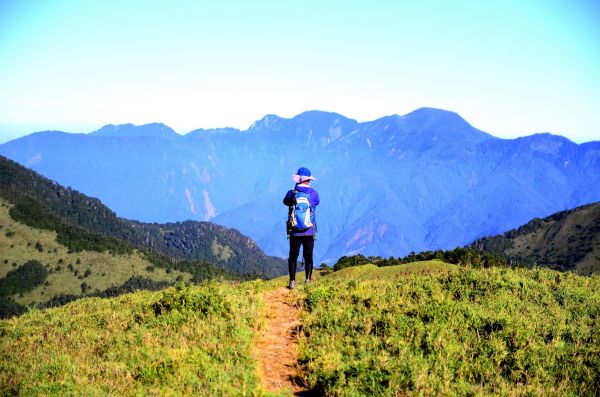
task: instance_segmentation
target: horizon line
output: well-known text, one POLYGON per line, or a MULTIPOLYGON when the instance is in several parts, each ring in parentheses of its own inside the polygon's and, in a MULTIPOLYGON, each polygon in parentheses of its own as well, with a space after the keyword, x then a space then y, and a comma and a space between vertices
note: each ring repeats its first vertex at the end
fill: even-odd
POLYGON ((49 132, 58 132, 70 134, 82 134, 87 135, 92 134, 106 127, 112 126, 114 127, 125 126, 142 127, 156 124, 166 127, 179 136, 183 137, 200 130, 207 131, 225 129, 230 129, 242 132, 250 131, 256 124, 268 117, 274 117, 284 120, 291 120, 307 113, 311 112, 336 115, 359 124, 365 124, 392 117, 405 117, 419 111, 430 110, 442 113, 447 113, 455 115, 477 131, 487 134, 497 139, 508 140, 512 140, 539 135, 549 135, 563 138, 577 145, 594 142, 599 142, 600 139, 577 142, 566 136, 559 133, 555 133, 548 131, 539 131, 513 137, 500 137, 478 128, 474 126, 457 112, 445 109, 427 106, 423 106, 401 115, 397 113, 384 115, 376 118, 360 121, 356 118, 350 117, 335 111, 315 109, 306 110, 289 117, 284 117, 274 113, 268 113, 252 122, 248 128, 244 129, 230 126, 212 127, 206 128, 202 127, 194 128, 185 132, 180 132, 166 123, 161 121, 157 121, 137 123, 133 122, 117 123, 107 123, 95 129, 87 131, 79 131, 55 129, 42 129, 23 133, 13 138, 5 141, 0 138, 0 145, 35 134, 49 132))

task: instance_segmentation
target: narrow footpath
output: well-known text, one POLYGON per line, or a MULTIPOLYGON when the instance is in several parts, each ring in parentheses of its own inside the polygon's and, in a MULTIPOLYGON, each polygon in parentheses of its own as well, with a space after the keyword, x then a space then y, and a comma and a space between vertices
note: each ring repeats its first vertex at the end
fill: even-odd
POLYGON ((287 388, 297 395, 301 395, 305 390, 299 377, 298 356, 298 339, 297 330, 300 323, 300 310, 295 301, 293 293, 286 288, 282 287, 262 293, 262 298, 264 302, 267 322, 260 335, 257 345, 257 351, 262 388, 269 392, 277 392, 287 388))

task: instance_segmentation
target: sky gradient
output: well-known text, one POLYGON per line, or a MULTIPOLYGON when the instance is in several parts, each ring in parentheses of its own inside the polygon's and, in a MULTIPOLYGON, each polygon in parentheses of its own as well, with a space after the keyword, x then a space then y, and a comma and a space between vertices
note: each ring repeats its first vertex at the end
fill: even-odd
POLYGON ((540 132, 551 132, 581 142, 600 139, 600 1, 579 0, 477 1, 309 1, 295 2, 269 1, 72 1, 0 0, 0 143, 34 131, 56 129, 74 132, 94 131, 105 124, 163 122, 183 134, 193 129, 231 126, 244 129, 269 112, 286 118, 313 109, 337 112, 363 122, 391 114, 404 114, 423 106, 454 110, 477 128, 500 137, 510 138, 540 132))

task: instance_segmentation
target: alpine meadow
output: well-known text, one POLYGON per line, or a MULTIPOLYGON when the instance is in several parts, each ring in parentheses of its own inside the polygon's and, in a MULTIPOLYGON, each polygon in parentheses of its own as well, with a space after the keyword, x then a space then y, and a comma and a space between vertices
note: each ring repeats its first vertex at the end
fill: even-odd
MULTIPOLYGON (((543 269, 482 268, 433 260, 385 267, 368 264, 317 275, 316 285, 291 291, 288 298, 301 308, 301 323, 296 329, 299 346, 297 380, 305 391, 319 395, 485 395, 594 396, 600 385, 600 279, 543 269)), ((160 292, 138 292, 111 299, 86 298, 55 309, 32 310, 18 318, 2 321, 0 330, 0 386, 5 393, 24 395, 103 395, 108 394, 131 395, 264 395, 255 344, 271 314, 264 310, 266 292, 280 288, 284 280, 236 282, 208 282, 198 286, 175 286, 160 292)), ((271 395, 292 395, 292 387, 279 390, 271 395)))

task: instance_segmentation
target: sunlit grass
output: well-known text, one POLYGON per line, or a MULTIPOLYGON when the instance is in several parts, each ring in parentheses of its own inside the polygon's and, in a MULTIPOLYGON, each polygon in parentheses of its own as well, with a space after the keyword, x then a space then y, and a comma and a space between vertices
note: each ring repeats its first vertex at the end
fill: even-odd
MULTIPOLYGON (((310 390, 327 395, 595 395, 600 377, 600 276, 586 277, 540 269, 468 269, 434 260, 384 268, 368 265, 351 267, 326 275, 316 271, 312 285, 303 286, 304 272, 297 273, 298 287, 289 297, 304 302, 299 358, 310 390)), ((269 314, 261 303, 261 292, 287 285, 287 276, 267 281, 258 280, 242 283, 212 281, 199 286, 170 288, 160 292, 139 292, 110 299, 86 298, 55 309, 32 310, 21 317, 0 321, 0 394, 47 395, 261 395, 255 343, 269 314)))
POLYGON ((305 335, 301 341, 301 358, 309 385, 321 393, 332 395, 468 395, 474 394, 591 395, 597 392, 600 373, 600 277, 589 278, 539 269, 533 270, 497 268, 476 270, 438 263, 421 263, 377 269, 369 265, 345 269, 322 278, 316 286, 299 291, 304 295, 307 311, 303 321, 305 335))
POLYGON ((252 288, 222 282, 187 288, 171 288, 163 292, 140 292, 110 299, 86 298, 59 308, 42 311, 32 310, 21 317, 0 322, 0 391, 25 395, 139 395, 247 395, 257 388, 256 364, 251 354, 259 304, 252 288))
POLYGON ((458 266, 446 263, 439 260, 432 260, 430 261, 422 261, 410 263, 402 265, 383 267, 378 267, 372 264, 349 267, 332 273, 327 276, 327 279, 341 279, 370 280, 379 279, 390 280, 402 277, 411 274, 424 274, 428 275, 442 273, 444 274, 458 270, 458 266))

